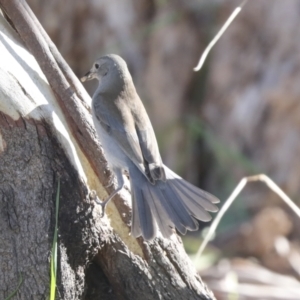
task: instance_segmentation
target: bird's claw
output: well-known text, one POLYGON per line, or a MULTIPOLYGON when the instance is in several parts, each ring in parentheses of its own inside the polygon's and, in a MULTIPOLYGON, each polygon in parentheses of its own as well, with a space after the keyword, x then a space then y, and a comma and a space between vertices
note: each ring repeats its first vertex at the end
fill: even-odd
POLYGON ((103 201, 104 202, 100 201, 100 200, 97 195, 95 190, 92 190, 89 195, 90 199, 94 201, 99 205, 101 206, 102 210, 100 217, 102 218, 104 215, 106 206, 108 202, 107 200, 103 201))

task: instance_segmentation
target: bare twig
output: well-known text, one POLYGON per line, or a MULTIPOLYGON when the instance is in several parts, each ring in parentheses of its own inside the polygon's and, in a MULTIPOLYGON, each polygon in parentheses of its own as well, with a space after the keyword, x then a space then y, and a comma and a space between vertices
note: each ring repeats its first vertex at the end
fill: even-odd
POLYGON ((196 71, 199 71, 202 67, 210 51, 224 33, 227 29, 229 26, 240 12, 245 4, 246 4, 247 0, 244 0, 241 4, 240 6, 236 7, 232 14, 230 16, 217 34, 214 38, 209 44, 204 51, 199 61, 197 66, 192 70, 196 71))
POLYGON ((223 216, 240 193, 248 182, 260 181, 263 182, 274 192, 296 213, 300 219, 300 208, 280 189, 269 177, 264 174, 255 175, 243 178, 234 190, 221 209, 212 223, 195 257, 196 261, 200 257, 203 251, 212 237, 223 216))
POLYGON ((60 53, 57 49, 55 45, 50 38, 28 5, 26 1, 24 3, 24 7, 33 22, 48 45, 49 49, 62 72, 65 77, 76 93, 79 97, 86 109, 90 110, 90 97, 85 90, 79 80, 75 75, 60 53))

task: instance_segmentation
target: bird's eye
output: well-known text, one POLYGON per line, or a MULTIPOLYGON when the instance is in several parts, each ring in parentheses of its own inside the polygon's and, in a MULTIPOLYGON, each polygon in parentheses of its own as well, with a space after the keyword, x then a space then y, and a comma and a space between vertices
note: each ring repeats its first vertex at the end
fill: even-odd
POLYGON ((96 70, 97 69, 99 68, 99 64, 96 63, 95 66, 96 70))

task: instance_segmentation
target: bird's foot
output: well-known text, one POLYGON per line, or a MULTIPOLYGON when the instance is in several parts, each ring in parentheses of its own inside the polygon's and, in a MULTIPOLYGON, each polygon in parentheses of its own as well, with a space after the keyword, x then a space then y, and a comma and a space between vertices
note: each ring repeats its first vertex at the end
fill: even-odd
POLYGON ((97 195, 95 190, 92 190, 89 195, 90 199, 95 201, 97 204, 101 206, 102 210, 100 217, 102 218, 104 215, 106 206, 110 199, 110 197, 104 201, 100 201, 100 200, 97 195))

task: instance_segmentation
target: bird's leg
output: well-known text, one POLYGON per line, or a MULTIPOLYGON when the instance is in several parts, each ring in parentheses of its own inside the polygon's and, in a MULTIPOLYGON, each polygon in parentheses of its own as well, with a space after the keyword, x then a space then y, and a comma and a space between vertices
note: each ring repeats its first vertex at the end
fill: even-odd
POLYGON ((102 208, 101 219, 104 215, 106 206, 109 202, 117 193, 121 191, 125 184, 122 172, 122 170, 116 169, 114 169, 114 172, 116 176, 118 185, 118 188, 110 195, 103 201, 100 201, 98 197, 94 192, 91 196, 91 197, 97 204, 101 205, 102 208))
POLYGON ((101 205, 102 208, 102 212, 100 217, 102 218, 104 215, 106 206, 109 202, 118 192, 122 190, 123 186, 120 187, 116 190, 107 198, 102 202, 100 201, 98 197, 95 200, 97 204, 101 205))

